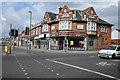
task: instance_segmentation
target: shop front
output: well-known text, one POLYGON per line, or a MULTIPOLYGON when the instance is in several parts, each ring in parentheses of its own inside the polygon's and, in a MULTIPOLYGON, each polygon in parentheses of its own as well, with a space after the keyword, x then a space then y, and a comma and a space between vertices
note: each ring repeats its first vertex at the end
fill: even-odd
POLYGON ((58 34, 54 34, 52 35, 51 33, 51 49, 54 50, 85 50, 86 46, 86 33, 84 32, 70 31, 59 31, 58 34), (56 36, 58 37, 55 37, 56 36))

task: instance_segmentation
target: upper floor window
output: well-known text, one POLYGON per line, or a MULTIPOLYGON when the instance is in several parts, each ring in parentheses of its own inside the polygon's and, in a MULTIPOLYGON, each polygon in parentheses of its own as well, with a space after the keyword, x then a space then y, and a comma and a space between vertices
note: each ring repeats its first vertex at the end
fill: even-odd
POLYGON ((55 28, 55 26, 51 26, 51 30, 54 30, 55 28))
POLYGON ((48 24, 44 24, 42 27, 42 32, 48 32, 48 24))
POLYGON ((71 30, 71 28, 72 22, 70 21, 60 21, 59 24, 59 30, 71 30))
POLYGON ((69 17, 69 14, 67 13, 63 13, 62 17, 69 17))
POLYGON ((97 24, 94 22, 87 22, 87 30, 89 30, 96 31, 97 29, 97 24))
POLYGON ((36 28, 36 35, 40 34, 39 33, 39 28, 40 27, 36 28))
POLYGON ((107 26, 105 26, 101 25, 100 28, 100 32, 108 33, 107 32, 107 26))
POLYGON ((41 27, 39 27, 39 34, 41 34, 41 27))
POLYGON ((90 13, 89 18, 94 18, 94 16, 95 15, 91 14, 90 13))
POLYGON ((82 24, 77 24, 77 29, 84 29, 84 25, 82 24))

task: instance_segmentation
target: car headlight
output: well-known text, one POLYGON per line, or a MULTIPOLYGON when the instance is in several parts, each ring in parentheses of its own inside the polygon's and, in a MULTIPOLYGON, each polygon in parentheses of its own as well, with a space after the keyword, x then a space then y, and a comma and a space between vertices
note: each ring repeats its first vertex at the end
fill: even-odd
POLYGON ((111 54, 111 52, 107 52, 107 54, 111 54))

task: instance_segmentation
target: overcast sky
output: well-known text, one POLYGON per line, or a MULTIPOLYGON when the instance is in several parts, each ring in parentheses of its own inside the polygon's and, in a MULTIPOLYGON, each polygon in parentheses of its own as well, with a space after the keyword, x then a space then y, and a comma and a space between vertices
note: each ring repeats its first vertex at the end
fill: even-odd
POLYGON ((1 12, 0 14, 2 14, 1 16, 2 24, 2 37, 6 37, 10 36, 8 34, 10 24, 13 24, 13 27, 17 29, 20 29, 20 31, 24 30, 26 26, 29 26, 29 15, 30 15, 28 11, 32 11, 33 15, 32 16, 32 22, 33 24, 39 22, 43 19, 44 13, 47 11, 58 13, 58 8, 60 7, 64 7, 62 6, 66 5, 71 9, 77 9, 81 10, 85 9, 89 7, 94 7, 95 10, 98 16, 104 20, 105 20, 114 25, 113 28, 118 28, 118 2, 2 2, 2 4, 0 4, 0 5, 2 8, 2 13, 1 12))

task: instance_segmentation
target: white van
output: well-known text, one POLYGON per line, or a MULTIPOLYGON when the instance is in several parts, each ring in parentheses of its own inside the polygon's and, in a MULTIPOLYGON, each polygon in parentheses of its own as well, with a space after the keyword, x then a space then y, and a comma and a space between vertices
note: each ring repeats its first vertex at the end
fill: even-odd
POLYGON ((101 58, 113 58, 120 57, 120 45, 109 45, 111 46, 107 46, 106 48, 99 51, 98 56, 101 58))

